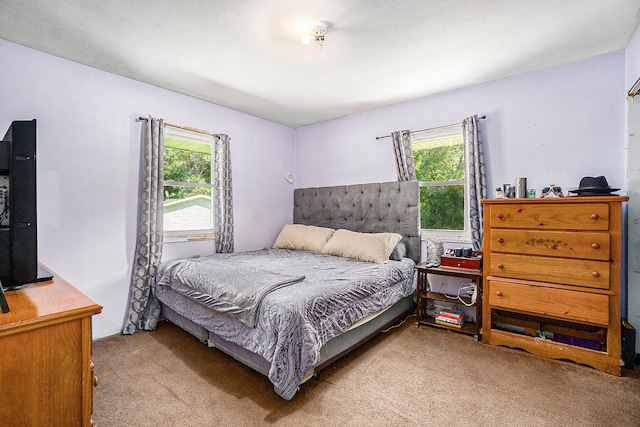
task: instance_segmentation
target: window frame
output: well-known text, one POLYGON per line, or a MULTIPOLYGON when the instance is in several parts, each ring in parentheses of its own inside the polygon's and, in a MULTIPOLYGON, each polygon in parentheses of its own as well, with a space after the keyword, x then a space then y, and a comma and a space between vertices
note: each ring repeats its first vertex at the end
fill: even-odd
MULTIPOLYGON (((214 178, 214 160, 213 158, 215 139, 212 134, 194 129, 182 127, 165 123, 164 136, 166 141, 167 137, 177 138, 200 144, 206 144, 211 147, 210 152, 211 172, 210 183, 199 183, 165 180, 163 175, 163 195, 165 187, 170 186, 200 188, 211 188, 210 221, 211 228, 176 230, 164 230, 165 222, 163 220, 163 241, 171 243, 178 242, 208 240, 215 240, 214 223, 215 219, 213 202, 214 178)), ((165 202, 163 197, 163 218, 164 216, 164 206, 165 202)), ((187 150, 193 152, 199 152, 196 150, 187 150)))
POLYGON ((464 185, 464 228, 460 230, 428 229, 421 226, 420 235, 422 240, 439 240, 449 242, 453 242, 468 243, 472 242, 469 213, 470 213, 468 171, 468 155, 464 140, 462 123, 448 125, 411 133, 411 141, 414 152, 420 149, 415 147, 426 141, 439 139, 456 136, 462 137, 462 141, 464 161, 464 180, 434 181, 419 181, 420 188, 429 187, 438 187, 458 185, 464 185))

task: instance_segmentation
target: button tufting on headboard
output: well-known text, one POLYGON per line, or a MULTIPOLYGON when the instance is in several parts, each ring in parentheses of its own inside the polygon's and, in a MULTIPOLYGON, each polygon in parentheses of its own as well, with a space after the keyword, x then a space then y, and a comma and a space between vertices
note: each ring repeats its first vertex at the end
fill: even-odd
POLYGON ((344 186, 298 189, 294 190, 294 223, 335 228, 342 228, 360 232, 395 232, 402 235, 408 247, 408 256, 418 262, 420 257, 419 185, 417 181, 399 182, 395 181, 384 183, 360 184, 344 186))

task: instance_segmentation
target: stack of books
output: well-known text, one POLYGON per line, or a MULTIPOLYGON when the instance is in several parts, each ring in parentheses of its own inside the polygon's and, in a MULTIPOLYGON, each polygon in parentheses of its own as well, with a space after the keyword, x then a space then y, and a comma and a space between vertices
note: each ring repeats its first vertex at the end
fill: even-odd
POLYGON ((438 324, 445 325, 451 327, 458 328, 462 328, 464 321, 464 314, 462 311, 454 309, 446 309, 446 308, 438 311, 435 318, 435 322, 438 324))

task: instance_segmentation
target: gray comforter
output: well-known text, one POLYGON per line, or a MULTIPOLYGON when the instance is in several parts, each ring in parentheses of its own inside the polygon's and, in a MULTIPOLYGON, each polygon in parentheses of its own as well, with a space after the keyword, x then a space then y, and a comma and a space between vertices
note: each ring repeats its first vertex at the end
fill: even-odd
POLYGON ((345 331, 357 321, 398 301, 415 291, 413 261, 409 259, 381 264, 376 264, 310 252, 268 249, 267 250, 228 254, 219 254, 194 260, 201 265, 233 262, 237 268, 246 271, 259 271, 296 278, 304 275, 304 280, 283 286, 276 286, 260 297, 255 307, 256 316, 253 328, 223 310, 214 311, 203 303, 202 299, 183 291, 194 278, 187 275, 176 273, 182 261, 168 261, 159 267, 156 294, 161 301, 165 303, 169 288, 199 302, 193 305, 179 303, 171 306, 175 311, 221 337, 261 356, 271 363, 268 375, 277 393, 286 399, 292 399, 305 376, 320 360, 320 349, 330 339, 345 331))
POLYGON ((164 269, 164 273, 158 284, 162 286, 167 285, 189 297, 204 304, 218 312, 228 314, 251 328, 255 327, 258 308, 265 296, 276 289, 294 284, 303 280, 304 276, 295 276, 249 267, 237 262, 235 257, 212 257, 183 260, 179 262, 173 262, 164 269))

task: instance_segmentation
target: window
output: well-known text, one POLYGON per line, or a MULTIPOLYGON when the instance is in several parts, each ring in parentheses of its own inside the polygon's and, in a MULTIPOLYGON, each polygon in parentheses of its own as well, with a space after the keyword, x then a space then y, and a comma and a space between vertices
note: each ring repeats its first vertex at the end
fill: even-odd
POLYGON ((169 125, 165 125, 164 154, 164 209, 163 228, 165 241, 205 240, 214 238, 213 224, 212 185, 212 146, 214 142, 213 136, 204 133, 176 127, 169 125))
POLYGON ((465 167, 465 153, 463 141, 462 124, 457 124, 411 134, 417 178, 420 183, 420 201, 422 234, 425 239, 445 239, 451 241, 470 241, 470 236, 468 220, 468 206, 466 194, 465 167))

